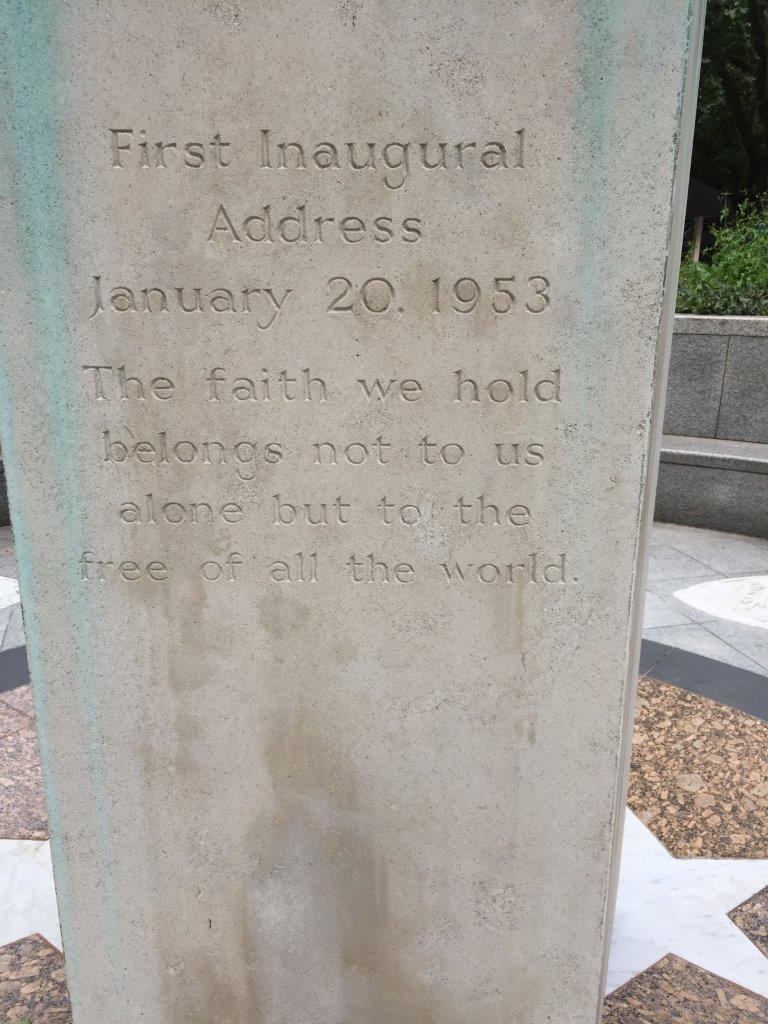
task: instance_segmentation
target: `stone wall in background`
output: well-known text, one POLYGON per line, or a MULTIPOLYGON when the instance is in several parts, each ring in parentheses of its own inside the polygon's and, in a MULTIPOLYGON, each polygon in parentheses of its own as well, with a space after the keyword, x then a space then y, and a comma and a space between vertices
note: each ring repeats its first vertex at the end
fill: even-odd
POLYGON ((707 317, 682 315, 676 318, 669 372, 666 408, 655 516, 660 520, 768 537, 768 317, 707 317))
POLYGON ((677 315, 670 364, 664 428, 665 434, 761 443, 768 443, 768 317, 709 317, 677 315))

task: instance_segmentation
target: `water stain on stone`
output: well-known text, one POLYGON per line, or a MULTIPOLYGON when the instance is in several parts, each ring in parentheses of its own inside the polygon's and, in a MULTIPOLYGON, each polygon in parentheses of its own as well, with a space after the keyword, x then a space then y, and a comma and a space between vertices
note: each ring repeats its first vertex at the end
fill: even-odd
POLYGON ((355 662, 358 656, 358 651, 355 645, 348 641, 339 637, 334 640, 331 650, 335 661, 340 667, 345 667, 355 662))
POLYGON ((513 731, 515 736, 519 739, 525 738, 530 745, 535 745, 537 736, 538 715, 534 712, 529 712, 517 718, 513 724, 513 731))
POLYGON ((301 629, 309 621, 311 614, 309 607, 294 599, 290 598, 279 591, 271 594, 261 603, 261 621, 265 630, 273 639, 280 640, 285 639, 301 629))
POLYGON ((343 1024, 351 1020, 370 1024, 438 1024, 441 1018, 437 992, 418 982, 405 963, 413 939, 393 914, 387 861, 366 830, 359 799, 357 779, 344 752, 316 730, 307 712, 299 710, 274 721, 262 754, 269 766, 274 794, 274 810, 255 821, 252 833, 252 860, 254 867, 245 898, 247 947, 261 984, 268 980, 269 991, 262 992, 265 1024, 306 1019, 343 1024))

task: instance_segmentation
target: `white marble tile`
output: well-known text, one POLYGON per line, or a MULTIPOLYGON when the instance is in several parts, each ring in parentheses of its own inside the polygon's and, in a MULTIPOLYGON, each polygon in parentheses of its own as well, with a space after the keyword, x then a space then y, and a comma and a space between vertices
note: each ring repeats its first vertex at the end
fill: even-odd
POLYGON ((18 603, 20 601, 18 581, 12 577, 0 576, 0 608, 6 608, 18 603))
POLYGON ((667 626, 655 628, 644 628, 642 634, 644 639, 686 650, 699 655, 757 673, 764 675, 765 671, 761 664, 709 631, 708 627, 711 623, 700 624, 692 622, 688 625, 667 626))
POLYGON ((0 845, 0 946, 10 943, 33 933, 39 933, 60 949, 61 943, 50 854, 49 843, 20 840, 1 840, 0 845))
POLYGON ((608 972, 607 993, 612 991, 668 954, 673 953, 700 967, 768 998, 768 958, 727 918, 727 913, 768 884, 768 860, 678 860, 672 857, 646 827, 628 809, 625 825, 619 889, 608 972))
POLYGON ((687 607, 706 613, 713 619, 724 619, 768 631, 768 575, 730 578, 706 582, 697 582, 677 590, 674 596, 687 607))

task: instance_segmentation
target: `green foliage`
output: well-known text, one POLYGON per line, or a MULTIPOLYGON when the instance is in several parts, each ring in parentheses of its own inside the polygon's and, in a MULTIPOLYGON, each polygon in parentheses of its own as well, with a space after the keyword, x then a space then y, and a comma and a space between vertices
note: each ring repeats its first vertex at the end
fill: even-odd
POLYGON ((709 263, 693 263, 688 254, 681 266, 677 303, 677 312, 707 315, 768 315, 768 195, 757 199, 740 203, 733 217, 728 210, 723 212, 720 225, 711 229, 715 240, 707 253, 709 263))
POLYGON ((768 0, 709 0, 708 4, 692 170, 693 176, 726 192, 755 195, 768 189, 768 0))

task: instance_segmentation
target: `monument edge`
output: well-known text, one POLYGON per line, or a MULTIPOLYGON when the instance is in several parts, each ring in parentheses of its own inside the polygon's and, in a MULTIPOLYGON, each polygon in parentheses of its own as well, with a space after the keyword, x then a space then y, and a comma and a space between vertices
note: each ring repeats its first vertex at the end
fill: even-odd
POLYGON ((600 983, 601 996, 595 1024, 601 1024, 618 888, 626 804, 629 783, 635 704, 640 663, 642 612, 646 585, 663 428, 663 422, 685 217, 685 205, 692 155, 705 23, 707 0, 689 0, 688 17, 688 50, 683 70, 684 78, 678 115, 678 147, 673 184, 662 304, 656 354, 650 425, 645 456, 645 478, 643 482, 637 539, 636 567, 630 622, 628 669, 615 799, 614 824, 605 915, 606 922, 600 983))

